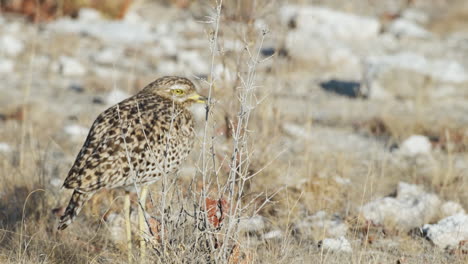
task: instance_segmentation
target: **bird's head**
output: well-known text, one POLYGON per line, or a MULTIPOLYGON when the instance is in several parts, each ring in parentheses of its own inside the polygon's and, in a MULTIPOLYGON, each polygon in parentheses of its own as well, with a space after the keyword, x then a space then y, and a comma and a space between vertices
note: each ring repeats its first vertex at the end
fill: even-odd
POLYGON ((165 76, 167 77, 162 77, 154 81, 144 88, 142 92, 148 93, 155 94, 160 96, 171 100, 177 103, 185 105, 190 105, 194 103, 205 103, 208 98, 204 96, 199 95, 196 90, 194 85, 189 79, 181 77, 173 76, 165 76))

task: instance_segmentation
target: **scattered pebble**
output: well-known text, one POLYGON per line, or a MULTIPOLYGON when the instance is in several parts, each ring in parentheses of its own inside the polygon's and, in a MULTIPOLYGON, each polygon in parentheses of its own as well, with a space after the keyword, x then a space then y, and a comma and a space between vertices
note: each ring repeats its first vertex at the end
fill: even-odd
POLYGON ((337 177, 339 176, 335 177, 334 178, 335 182, 339 183, 337 184, 347 185, 351 184, 351 180, 348 178, 337 177))
POLYGON ((0 152, 5 153, 9 152, 13 149, 11 147, 8 143, 2 142, 0 142, 0 152))
POLYGON ((101 14, 98 10, 90 8, 81 8, 79 11, 78 16, 78 20, 83 21, 90 21, 90 22, 102 20, 103 19, 101 14))
POLYGON ((320 211, 315 214, 308 219, 311 223, 312 228, 316 230, 325 234, 330 237, 339 237, 343 236, 347 233, 348 229, 347 224, 343 220, 338 217, 329 217, 325 211, 320 211))
POLYGON ((442 82, 462 83, 463 82, 468 81, 468 74, 463 66, 459 63, 453 60, 441 59, 429 59, 420 54, 412 52, 401 52, 396 54, 379 56, 371 56, 367 58, 368 63, 374 67, 377 74, 394 69, 398 69, 402 71, 407 71, 419 73, 430 77, 435 80, 442 82))
POLYGON ((153 42, 158 39, 158 35, 153 30, 151 24, 144 21, 138 22, 123 20, 109 20, 103 19, 93 9, 85 9, 80 11, 79 19, 73 19, 65 17, 60 18, 52 22, 47 24, 46 28, 53 32, 59 32, 79 34, 93 37, 112 44, 118 43, 125 44, 129 44, 153 42))
POLYGON ((63 180, 58 178, 53 178, 50 180, 50 184, 55 187, 58 188, 60 188, 63 184, 63 180))
POLYGON ((307 34, 320 38, 340 40, 367 40, 376 37, 380 30, 381 25, 377 19, 369 17, 365 17, 321 7, 310 6, 287 5, 280 9, 280 18, 284 24, 287 24, 295 30, 300 30, 307 34))
POLYGON ((403 154, 408 156, 425 155, 429 155, 431 152, 432 146, 430 141, 426 136, 418 135, 413 135, 403 141, 399 150, 399 152, 403 154))
POLYGON ((14 69, 14 64, 13 60, 7 59, 0 59, 0 73, 12 73, 14 69))
POLYGON ((5 35, 0 38, 0 53, 2 53, 13 57, 19 55, 24 49, 24 45, 22 41, 18 39, 11 35, 5 35))
POLYGON ((430 20, 428 15, 424 12, 420 10, 410 8, 406 8, 401 15, 401 17, 407 20, 412 21, 416 23, 421 24, 423 25, 428 23, 429 21, 430 20))
POLYGON ((68 125, 64 127, 64 129, 65 133, 73 137, 74 138, 79 138, 81 139, 88 134, 89 129, 82 126, 75 124, 71 124, 73 125, 68 125))
POLYGON ((272 239, 281 239, 283 236, 283 232, 280 230, 275 230, 271 231, 263 235, 263 238, 267 240, 272 239))
POLYGON ((74 58, 66 56, 60 56, 57 63, 53 64, 52 66, 54 70, 59 72, 63 75, 67 77, 72 77, 83 76, 86 72, 86 70, 84 66, 74 58))
POLYGON ((261 54, 266 57, 269 57, 274 55, 276 51, 277 50, 273 47, 266 47, 261 49, 261 54))
POLYGON ((324 211, 318 211, 313 215, 302 218, 294 224, 293 229, 295 235, 299 237, 303 240, 317 240, 324 237, 339 238, 337 237, 345 236, 348 230, 347 224, 339 217, 334 215, 330 216, 324 211))
POLYGON ((361 49, 372 43, 372 40, 377 39, 381 27, 380 23, 377 19, 369 17, 364 17, 347 13, 336 11, 326 8, 311 6, 305 6, 287 5, 280 9, 280 18, 284 25, 290 28, 286 36, 285 43, 285 51, 295 60, 318 66, 334 68, 334 76, 347 79, 354 80, 360 78, 362 75, 360 63, 362 59, 356 54, 355 49, 361 49))
POLYGON ((334 239, 336 238, 327 238, 321 241, 319 244, 320 247, 326 250, 334 251, 335 252, 339 252, 352 253, 352 249, 350 244, 346 238, 342 236, 341 237, 334 239))

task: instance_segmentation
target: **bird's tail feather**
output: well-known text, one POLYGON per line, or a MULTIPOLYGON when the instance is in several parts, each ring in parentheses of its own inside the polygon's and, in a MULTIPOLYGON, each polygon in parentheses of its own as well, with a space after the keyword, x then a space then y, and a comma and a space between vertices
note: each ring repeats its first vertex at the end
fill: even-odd
POLYGON ((93 192, 89 193, 83 193, 76 190, 75 190, 63 215, 61 216, 58 228, 58 230, 63 230, 68 227, 79 213, 81 210, 83 206, 91 197, 94 193, 93 192))

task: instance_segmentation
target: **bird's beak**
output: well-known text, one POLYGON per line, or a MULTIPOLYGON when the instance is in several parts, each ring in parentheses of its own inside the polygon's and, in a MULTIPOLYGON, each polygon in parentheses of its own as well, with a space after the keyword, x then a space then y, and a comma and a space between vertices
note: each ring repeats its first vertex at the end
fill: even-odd
POLYGON ((199 95, 199 94, 196 93, 187 98, 191 100, 192 100, 197 103, 206 103, 208 99, 207 97, 199 95))

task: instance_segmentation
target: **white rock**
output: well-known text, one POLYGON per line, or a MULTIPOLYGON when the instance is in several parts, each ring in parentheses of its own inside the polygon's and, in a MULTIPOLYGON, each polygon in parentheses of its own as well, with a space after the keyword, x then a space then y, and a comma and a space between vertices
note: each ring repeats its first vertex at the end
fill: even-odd
POLYGON ((308 63, 333 70, 334 75, 338 78, 351 79, 357 79, 361 77, 360 58, 351 51, 351 46, 337 40, 331 40, 305 34, 301 31, 291 31, 286 35, 285 48, 288 50, 288 54, 295 60, 308 63))
POLYGON ((123 54, 123 50, 121 49, 112 49, 108 48, 100 51, 93 55, 93 60, 98 63, 106 65, 111 65, 118 62, 121 58, 123 54))
POLYGON ((459 242, 464 240, 468 240, 468 215, 466 214, 460 213, 443 219, 436 224, 431 225, 429 224, 424 225, 423 232, 429 240, 430 240, 436 245, 442 248, 447 249, 454 248, 458 246, 459 242))
POLYGON ((334 177, 335 182, 342 185, 348 185, 352 182, 351 181, 349 178, 344 178, 337 176, 338 177, 334 177))
POLYGON ((402 14, 401 17, 407 20, 415 22, 419 24, 427 24, 429 21, 429 16, 425 13, 422 11, 416 9, 408 8, 409 9, 405 9, 402 14))
POLYGON ((74 138, 80 138, 80 139, 84 137, 88 134, 88 128, 86 128, 82 126, 75 124, 71 124, 73 125, 68 125, 64 127, 64 129, 65 133, 73 137, 74 138))
POLYGON ((396 229, 407 231, 413 228, 421 226, 431 221, 437 216, 441 202, 435 194, 426 193, 420 186, 400 182, 397 191, 397 195, 395 198, 389 197, 380 198, 361 207, 360 211, 365 219, 377 225, 393 224, 396 229))
POLYGON ((372 81, 370 86, 371 88, 368 94, 371 99, 383 100, 387 99, 392 98, 392 94, 387 91, 379 84, 372 81))
POLYGON ((440 209, 442 217, 448 217, 457 214, 465 214, 465 210, 464 209, 459 203, 452 201, 448 201, 444 203, 443 203, 440 209))
POLYGON ((129 94, 123 91, 117 89, 113 89, 107 96, 105 102, 109 105, 113 105, 118 103, 122 101, 130 96, 129 94))
POLYGON ((325 211, 320 211, 305 220, 311 223, 310 225, 314 230, 319 231, 315 233, 321 233, 325 234, 330 237, 340 237, 345 235, 348 231, 348 227, 345 222, 338 218, 334 217, 329 217, 325 211))
POLYGON ((352 253, 352 249, 350 244, 346 238, 342 236, 336 239, 334 238, 327 238, 321 241, 321 246, 323 249, 338 252, 352 253))
POLYGON ((307 6, 285 5, 279 12, 280 17, 284 25, 295 24, 295 27, 287 32, 285 43, 285 47, 292 58, 314 64, 318 64, 319 67, 328 67, 333 69, 334 76, 338 78, 353 79, 358 79, 361 75, 360 59, 355 50, 365 50, 372 47, 372 40, 376 40, 381 26, 377 19, 340 12, 325 8, 312 6, 307 6))
POLYGON ((11 56, 16 56, 20 54, 24 49, 24 45, 22 41, 18 39, 11 35, 5 35, 0 38, 0 53, 2 53, 11 56))
POLYGON ((275 230, 271 231, 263 235, 263 238, 267 240, 272 239, 279 239, 283 237, 283 232, 280 230, 275 230))
POLYGON ((347 235, 348 228, 347 224, 341 219, 337 217, 333 216, 330 217, 325 211, 317 211, 314 215, 303 218, 294 225, 294 229, 303 239, 311 238, 318 239, 316 238, 329 237, 336 238, 347 235))
POLYGON ((378 40, 377 45, 381 46, 386 50, 399 50, 401 45, 399 40, 392 34, 388 32, 384 32, 379 36, 378 40))
POLYGON ((294 137, 303 138, 309 138, 311 137, 311 133, 310 129, 308 129, 302 126, 294 124, 295 123, 285 123, 282 127, 285 132, 290 135, 294 137))
POLYGON ((428 76, 438 81, 443 82, 461 83, 467 81, 468 81, 468 75, 463 66, 459 63, 455 61, 441 59, 435 60, 431 60, 419 54, 410 52, 403 52, 392 55, 372 56, 367 58, 367 62, 370 67, 376 67, 372 71, 378 74, 395 68, 405 70, 417 72, 428 76))
POLYGON ((0 73, 12 73, 14 69, 14 62, 12 60, 8 59, 0 59, 0 73))
POLYGON ((158 36, 154 31, 151 24, 147 22, 135 22, 121 20, 117 21, 113 21, 101 19, 92 12, 91 16, 87 10, 83 19, 60 18, 46 25, 46 28, 54 32, 63 32, 84 35, 88 35, 106 42, 114 44, 116 43, 129 44, 134 44, 152 42, 157 40, 158 36))
POLYGON ((8 143, 2 142, 0 142, 0 152, 4 153, 11 152, 12 148, 11 147, 8 143))
POLYGON ((413 135, 403 141, 399 150, 399 152, 405 155, 411 156, 422 155, 429 155, 431 151, 432 147, 430 140, 425 136, 419 135, 413 135))
POLYGON ((58 188, 62 186, 63 184, 63 180, 58 178, 53 178, 50 180, 50 184, 55 187, 58 188))
POLYGON ((240 219, 239 225, 239 229, 240 231, 249 232, 257 232, 263 230, 265 227, 265 221, 263 217, 258 215, 257 215, 250 218, 246 218, 240 219))
POLYGON ((65 56, 60 56, 57 63, 53 64, 53 69, 59 72, 63 75, 69 77, 77 76, 81 76, 85 74, 86 70, 82 64, 75 59, 71 57, 65 56))
POLYGON ((399 18, 401 19, 397 19, 389 25, 388 31, 398 37, 402 37, 419 38, 423 39, 432 37, 432 34, 428 31, 422 27, 408 20, 399 18))
POLYGON ((269 28, 269 24, 263 19, 255 19, 254 24, 255 28, 260 31, 267 31, 268 33, 270 26, 269 28))
POLYGON ((296 30, 311 34, 317 37, 336 40, 364 40, 375 37, 377 36, 380 30, 380 24, 378 20, 374 18, 358 16, 353 14, 346 13, 332 10, 327 8, 310 6, 286 5, 280 9, 280 17, 283 23, 284 24, 288 24, 293 20, 296 25, 296 30))

